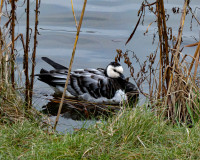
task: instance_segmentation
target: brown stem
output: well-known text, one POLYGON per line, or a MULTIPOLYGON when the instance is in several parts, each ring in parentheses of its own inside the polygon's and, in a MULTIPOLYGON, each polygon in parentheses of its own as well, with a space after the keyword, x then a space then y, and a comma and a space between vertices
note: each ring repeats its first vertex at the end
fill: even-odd
MULTIPOLYGON (((165 43, 163 45, 165 57, 166 58, 165 61, 165 69, 169 64, 169 47, 168 42, 167 29, 165 15, 164 3, 163 0, 161 0, 161 5, 160 3, 161 7, 162 16, 163 24, 163 31, 162 36, 163 34, 163 40, 165 43)), ((170 70, 168 70, 167 72, 166 81, 167 87, 168 89, 170 74, 170 70)))
POLYGON ((30 7, 29 0, 27 0, 27 6, 26 10, 27 14, 26 25, 26 45, 24 59, 24 64, 25 80, 25 99, 27 107, 29 108, 29 81, 28 66, 28 60, 29 44, 29 9, 30 7))
MULTIPOLYGON (((1 0, 0 13, 2 13, 3 4, 4 0, 1 0)), ((1 15, 0 17, 0 24, 1 22, 1 15)))
POLYGON ((2 42, 2 32, 0 27, 0 63, 1 67, 0 65, 1 71, 0 75, 1 73, 1 79, 3 82, 4 78, 4 62, 2 61, 4 61, 3 57, 2 46, 3 45, 2 42))
POLYGON ((189 70, 188 76, 189 76, 191 71, 193 67, 194 62, 200 49, 200 42, 199 40, 197 48, 194 55, 194 58, 191 63, 189 70))
POLYGON ((76 26, 77 29, 78 27, 77 22, 74 10, 73 5, 73 0, 71 0, 72 11, 74 18, 76 26))
POLYGON ((195 62, 196 60, 194 73, 193 79, 195 82, 197 72, 198 64, 199 64, 198 61, 199 63, 199 58, 200 50, 199 50, 196 57, 195 62))
POLYGON ((87 1, 88 0, 84 0, 83 8, 82 11, 79 23, 77 30, 76 38, 75 40, 74 47, 72 53, 71 59, 68 71, 68 73, 64 89, 62 96, 62 97, 59 108, 58 112, 54 126, 54 130, 56 130, 56 128, 59 118, 63 104, 65 95, 66 93, 68 83, 70 76, 70 74, 74 58, 76 47, 78 40, 81 27, 84 14, 87 1))
POLYGON ((159 0, 157 0, 156 6, 157 18, 157 23, 159 36, 160 48, 160 59, 159 61, 160 65, 159 74, 159 78, 158 93, 157 98, 160 99, 162 84, 162 78, 163 62, 163 57, 162 52, 163 54, 162 45, 162 26, 161 21, 160 8, 160 4, 159 0))
POLYGON ((14 72, 15 62, 14 64, 15 58, 14 54, 15 42, 15 0, 13 0, 11 1, 11 5, 12 11, 11 9, 12 17, 11 25, 12 31, 12 36, 11 34, 12 38, 11 36, 12 40, 11 55, 11 79, 12 87, 15 88, 14 82, 15 84, 14 72))
MULTIPOLYGON (((178 53, 179 55, 181 41, 182 33, 184 25, 186 13, 187 3, 188 5, 188 0, 185 0, 184 7, 183 6, 183 11, 180 24, 179 31, 177 39, 177 42, 175 48, 176 46, 176 52, 174 58, 173 70, 172 70, 170 78, 169 85, 167 93, 168 96, 171 88, 171 86, 173 79, 173 75, 175 71, 176 68, 177 70, 178 62, 178 53)), ((167 103, 169 97, 167 96, 165 104, 167 103)))
POLYGON ((37 41, 38 27, 37 29, 38 25, 38 14, 39 4, 39 0, 36 0, 36 4, 35 17, 35 26, 34 41, 34 46, 32 56, 32 68, 31 77, 30 92, 29 99, 30 97, 30 104, 28 105, 32 106, 32 102, 33 88, 34 77, 35 67, 35 59, 36 53, 37 41))

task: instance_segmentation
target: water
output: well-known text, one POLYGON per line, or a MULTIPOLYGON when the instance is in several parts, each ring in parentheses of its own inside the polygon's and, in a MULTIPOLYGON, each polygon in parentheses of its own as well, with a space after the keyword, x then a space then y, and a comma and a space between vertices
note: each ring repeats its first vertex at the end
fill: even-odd
MULTIPOLYGON (((145 37, 144 33, 151 22, 155 20, 155 16, 146 10, 145 21, 144 25, 139 25, 137 31, 132 39, 126 47, 125 44, 126 41, 133 30, 138 19, 137 14, 142 1, 124 0, 88 0, 84 18, 78 43, 75 58, 73 65, 73 69, 80 68, 92 68, 105 67, 109 62, 114 61, 114 57, 116 56, 116 49, 122 49, 124 52, 126 49, 133 50, 141 61, 148 55, 154 52, 157 46, 152 44, 152 38, 155 31, 156 23, 153 23, 145 37)), ((46 56, 68 67, 69 64, 76 34, 76 27, 72 13, 70 1, 62 0, 57 1, 53 0, 42 0, 40 8, 39 23, 39 34, 38 38, 36 74, 37 72, 38 74, 41 68, 52 69, 49 65, 42 61, 41 57, 46 56)), ((45 95, 51 96, 53 94, 53 90, 47 85, 35 79, 34 93, 34 106, 39 110, 41 110, 43 105, 47 104, 50 98, 45 95)), ((182 8, 182 1, 176 0, 168 0, 165 5, 167 12, 172 16, 167 23, 168 27, 172 27, 174 35, 177 35, 177 33, 180 21, 180 14, 170 14, 172 13, 171 9, 173 6, 182 8)), ((58 130, 63 132, 67 130, 71 132, 75 128, 81 128, 83 124, 87 126, 96 121, 85 121, 73 120, 69 117, 65 118, 61 117, 58 126, 58 130)), ((191 13, 187 18, 185 27, 183 33, 183 45, 195 43, 194 37, 199 40, 199 28, 194 20, 193 23, 193 32, 189 31, 191 13)), ((24 33, 25 29, 25 16, 24 9, 23 7, 18 11, 19 25, 17 25, 17 31, 24 33)), ((74 0, 74 8, 76 13, 77 19, 79 19, 83 3, 83 0, 74 0)), ((34 21, 34 4, 32 1, 31 6, 31 26, 33 29, 34 21)), ((196 47, 183 49, 183 53, 193 54, 196 47)), ((23 52, 19 52, 17 59, 20 67, 22 64, 23 52)), ((199 6, 198 0, 192 0, 191 5, 192 8, 199 6)), ((126 65, 122 64, 125 69, 124 75, 129 77, 129 72, 126 65)), ((21 49, 21 44, 17 42, 18 49, 21 49)), ((195 15, 200 19, 199 14, 195 15)), ((134 64, 137 71, 137 64, 134 64)), ((52 116, 52 120, 56 119, 52 116)))

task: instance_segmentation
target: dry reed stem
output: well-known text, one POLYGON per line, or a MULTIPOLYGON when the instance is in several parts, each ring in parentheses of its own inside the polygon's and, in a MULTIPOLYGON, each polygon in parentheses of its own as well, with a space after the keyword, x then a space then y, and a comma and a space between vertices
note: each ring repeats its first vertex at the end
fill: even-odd
POLYGON ((163 57, 162 52, 163 54, 162 45, 162 26, 161 17, 160 4, 159 2, 161 1, 157 0, 156 6, 157 20, 157 24, 159 37, 160 49, 160 57, 159 62, 160 66, 159 69, 159 81, 158 90, 158 94, 157 99, 160 99, 161 92, 162 86, 162 78, 163 62, 163 57))
POLYGON ((76 18, 73 6, 73 0, 71 0, 71 2, 72 10, 75 22, 76 26, 77 30, 78 28, 77 22, 76 18))
POLYGON ((13 0, 11 1, 11 5, 12 11, 11 9, 12 14, 11 29, 12 27, 11 31, 12 29, 12 36, 11 34, 12 38, 11 38, 12 40, 11 55, 11 79, 12 87, 15 88, 15 84, 14 84, 15 82, 14 75, 15 59, 14 51, 15 47, 15 0, 13 0))
MULTIPOLYGON (((168 91, 167 90, 167 95, 169 95, 170 91, 173 78, 173 73, 174 75, 175 68, 177 68, 178 64, 178 56, 180 48, 181 41, 183 28, 184 26, 185 18, 186 14, 186 10, 188 2, 188 0, 185 0, 184 6, 183 8, 183 12, 181 18, 180 26, 179 28, 179 32, 177 40, 176 50, 174 60, 173 69, 171 73, 169 84, 168 91)), ((169 96, 167 96, 165 104, 166 106, 169 96)))
POLYGON ((63 104, 64 99, 66 92, 68 83, 70 76, 70 74, 73 62, 76 49, 76 47, 78 40, 81 27, 84 14, 87 1, 88 0, 84 0, 84 2, 81 15, 79 23, 77 30, 76 38, 75 41, 73 49, 71 58, 69 67, 68 72, 68 73, 64 89, 62 96, 61 102, 59 108, 58 112, 54 126, 54 130, 56 130, 56 128, 59 118, 63 104))
POLYGON ((140 9, 140 13, 141 11, 139 18, 135 27, 133 31, 126 42, 125 45, 127 45, 132 38, 135 33, 136 30, 140 22, 141 18, 143 14, 144 6, 144 5, 143 3, 140 9))
MULTIPOLYGON (((19 34, 19 35, 15 37, 14 41, 15 41, 19 38, 21 38, 23 49, 25 49, 24 39, 23 38, 23 34, 19 34)), ((7 44, 3 50, 0 51, 3 52, 3 53, 8 51, 8 49, 12 44, 12 40, 11 42, 7 44)))
POLYGON ((24 64, 25 80, 25 97, 26 105, 29 109, 29 84, 30 86, 29 82, 29 78, 28 65, 28 61, 29 45, 29 16, 30 4, 30 0, 27 0, 27 4, 26 13, 27 11, 26 18, 26 45, 24 57, 24 64))
POLYGON ((190 44, 188 45, 183 46, 185 47, 191 47, 196 46, 200 43, 198 41, 197 43, 190 44))
POLYGON ((191 63, 189 70, 188 76, 189 76, 191 71, 193 67, 194 62, 198 53, 200 49, 200 42, 199 40, 197 48, 195 52, 194 57, 191 63))
MULTIPOLYGON (((3 5, 4 0, 1 0, 0 12, 2 15, 2 11, 3 5)), ((1 15, 0 17, 0 25, 1 23, 1 15)))
POLYGON ((189 5, 188 7, 192 15, 192 17, 194 17, 197 23, 200 25, 200 22, 197 18, 192 11, 191 7, 189 5))
POLYGON ((182 34, 185 21, 186 11, 188 3, 188 0, 185 0, 185 2, 183 8, 183 12, 181 18, 179 30, 178 35, 177 42, 175 48, 176 48, 175 57, 175 63, 178 63, 177 58, 179 54, 182 37, 182 34))
MULTIPOLYGON (((3 76, 4 71, 3 58, 2 46, 2 42, 1 41, 0 44, 0 65, 1 71, 0 76, 1 78, 0 79, 4 80, 2 79, 4 79, 3 76)), ((2 41, 2 36, 1 27, 0 30, 0 40, 2 41)))
MULTIPOLYGON (((165 46, 166 47, 162 47, 164 48, 164 52, 166 55, 165 66, 166 68, 169 64, 169 49, 168 51, 169 47, 168 43, 167 28, 166 24, 165 11, 164 4, 163 0, 161 2, 162 21, 164 22, 162 22, 163 24, 163 32, 162 36, 163 34, 163 39, 165 43, 164 42, 165 46)), ((167 70, 167 74, 165 80, 166 78, 167 89, 168 87, 170 75, 170 70, 167 70)))
POLYGON ((37 42, 38 28, 37 29, 38 25, 38 14, 39 10, 38 12, 39 6, 39 0, 36 0, 36 4, 35 8, 36 6, 35 13, 35 25, 34 40, 34 46, 32 56, 32 68, 31 77, 30 92, 30 96, 29 94, 30 98, 29 96, 30 101, 29 102, 29 106, 32 106, 32 102, 33 88, 34 79, 35 65, 35 60, 36 52, 37 42))
POLYGON ((195 68, 194 72, 193 79, 195 82, 197 71, 199 59, 200 50, 199 50, 195 59, 196 63, 195 64, 195 68))

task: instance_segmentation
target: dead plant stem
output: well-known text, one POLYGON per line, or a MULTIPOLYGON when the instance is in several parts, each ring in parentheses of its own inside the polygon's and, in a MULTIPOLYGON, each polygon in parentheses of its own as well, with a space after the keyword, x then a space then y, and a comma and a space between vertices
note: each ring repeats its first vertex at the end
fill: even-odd
POLYGON ((68 72, 68 73, 64 89, 62 96, 61 102, 60 103, 59 108, 56 119, 54 126, 54 130, 56 130, 56 128, 59 118, 63 104, 65 95, 66 93, 68 83, 70 76, 70 74, 73 62, 76 49, 76 47, 78 40, 81 27, 84 14, 87 1, 88 0, 84 0, 83 8, 82 11, 81 16, 79 21, 79 25, 78 25, 76 37, 73 49, 71 58, 69 67, 68 72))
MULTIPOLYGON (((0 13, 2 13, 3 4, 4 0, 1 0, 0 13)), ((0 25, 1 23, 1 15, 0 17, 0 25)))
POLYGON ((157 23, 159 36, 160 48, 160 57, 159 64, 160 62, 159 74, 159 78, 158 93, 157 98, 160 99, 161 94, 162 82, 161 84, 162 80, 162 76, 163 64, 163 57, 162 52, 163 54, 162 47, 162 37, 161 39, 162 35, 161 28, 162 28, 161 19, 160 12, 159 7, 160 9, 159 1, 157 0, 156 6, 157 18, 157 23))
POLYGON ((11 55, 11 79, 12 87, 15 88, 15 80, 14 76, 15 60, 14 50, 15 48, 15 0, 12 0, 11 2, 11 6, 12 10, 11 11, 12 15, 11 28, 12 28, 11 33, 12 40, 11 55))
POLYGON ((194 57, 191 63, 189 70, 188 76, 189 76, 191 71, 193 67, 194 62, 198 53, 200 49, 200 40, 197 47, 197 48, 195 52, 194 57))
POLYGON ((37 41, 38 27, 37 29, 38 25, 38 14, 39 4, 39 0, 36 0, 36 4, 35 15, 35 25, 34 40, 34 46, 32 56, 32 67, 31 78, 30 76, 31 80, 30 89, 29 100, 30 98, 29 103, 30 103, 29 106, 32 106, 32 102, 33 88, 34 79, 35 65, 35 59, 36 53, 37 41))
MULTIPOLYGON (((174 60, 175 61, 173 65, 173 69, 171 73, 169 84, 168 90, 167 91, 167 95, 169 95, 169 93, 170 91, 173 78, 173 75, 175 71, 176 66, 177 68, 178 62, 178 56, 180 48, 181 41, 183 28, 184 26, 185 18, 186 14, 186 10, 188 2, 188 0, 185 0, 184 7, 183 6, 183 11, 181 19, 181 23, 180 24, 178 37, 177 40, 178 38, 177 42, 175 55, 174 60)), ((169 96, 167 96, 165 103, 166 106, 169 96)))
POLYGON ((78 27, 78 26, 75 14, 73 6, 73 0, 71 0, 71 2, 72 10, 75 22, 76 26, 77 29, 78 27))
POLYGON ((29 78, 28 65, 28 61, 29 45, 29 15, 30 3, 29 5, 30 1, 31 0, 27 0, 27 6, 26 10, 27 14, 26 19, 27 17, 26 22, 26 45, 24 59, 24 64, 25 80, 26 78, 25 83, 25 99, 27 107, 29 108, 29 78))
POLYGON ((199 59, 200 50, 199 50, 195 59, 196 63, 195 64, 195 68, 194 72, 193 79, 195 82, 197 71, 199 59))
MULTIPOLYGON (((166 61, 165 64, 165 70, 167 65, 168 67, 169 63, 169 52, 168 48, 169 48, 168 42, 167 29, 165 15, 165 11, 164 4, 163 0, 161 0, 161 5, 160 3, 161 7, 162 16, 163 24, 163 32, 162 36, 163 34, 163 40, 165 41, 164 45, 165 44, 164 48, 163 46, 164 50, 165 55, 166 53, 165 58, 166 58, 165 61, 166 61)), ((167 88, 168 88, 170 75, 170 70, 167 70, 167 74, 166 79, 167 88)))

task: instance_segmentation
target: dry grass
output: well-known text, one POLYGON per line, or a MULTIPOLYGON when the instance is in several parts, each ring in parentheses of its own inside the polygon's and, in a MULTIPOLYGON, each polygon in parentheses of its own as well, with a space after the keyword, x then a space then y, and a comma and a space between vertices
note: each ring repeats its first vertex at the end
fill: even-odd
MULTIPOLYGON (((116 61, 120 61, 121 58, 124 58, 124 61, 130 69, 131 76, 136 83, 141 93, 147 97, 152 107, 157 113, 162 115, 174 123, 179 123, 183 122, 188 123, 194 123, 194 121, 199 119, 200 113, 200 109, 199 104, 200 100, 199 95, 199 87, 197 83, 196 84, 198 78, 196 75, 199 64, 200 42, 198 44, 194 56, 188 55, 182 56, 181 50, 182 37, 184 25, 185 20, 187 12, 187 8, 191 9, 189 5, 189 1, 187 0, 183 3, 182 14, 180 24, 177 37, 172 39, 173 35, 167 31, 171 29, 166 26, 166 15, 164 5, 164 1, 157 0, 156 2, 151 4, 147 1, 143 2, 139 11, 140 15, 138 21, 139 23, 141 18, 143 13, 148 6, 150 12, 154 13, 157 19, 157 33, 159 38, 159 42, 156 50, 154 54, 147 55, 147 60, 142 63, 133 52, 133 59, 129 58, 130 51, 122 52, 121 50, 117 50, 118 53, 116 57, 116 61), (138 73, 134 73, 133 60, 140 65, 140 69, 138 73), (145 92, 143 88, 144 83, 148 84, 149 88, 149 93, 145 92), (192 57, 192 62, 185 61, 188 56, 192 57), (172 41, 173 46, 171 48, 167 42, 172 41), (157 65, 156 59, 160 59, 157 65)), ((127 44, 133 36, 139 24, 138 22, 135 28, 133 32, 129 38, 127 44)), ((147 29, 151 26, 151 22, 147 29)), ((194 16, 194 13, 191 14, 194 16)))
POLYGON ((0 81, 0 104, 1 102, 0 109, 0 121, 1 123, 8 122, 15 122, 23 120, 24 118, 23 103, 24 103, 23 100, 19 94, 16 94, 16 93, 15 89, 14 91, 11 84, 7 84, 4 82, 0 81))

